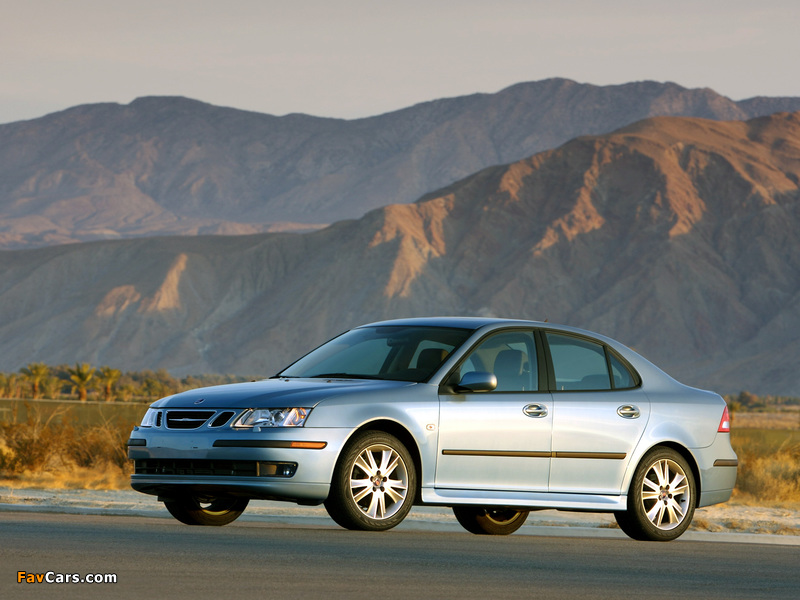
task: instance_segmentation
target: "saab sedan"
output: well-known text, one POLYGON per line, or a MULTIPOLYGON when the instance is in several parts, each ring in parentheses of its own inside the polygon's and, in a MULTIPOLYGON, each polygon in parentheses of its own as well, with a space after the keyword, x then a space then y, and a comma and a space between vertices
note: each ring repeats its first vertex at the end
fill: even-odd
POLYGON ((682 385, 632 350, 608 337, 571 327, 532 321, 480 318, 416 318, 372 323, 342 333, 267 380, 190 390, 154 402, 129 438, 129 457, 134 460, 133 489, 157 496, 177 520, 192 525, 224 525, 236 519, 253 499, 281 500, 306 505, 324 505, 333 520, 348 529, 387 530, 400 523, 415 504, 451 507, 461 526, 475 534, 508 534, 517 530, 533 510, 553 509, 612 513, 622 530, 635 539, 665 541, 677 538, 690 526, 695 508, 728 501, 735 483, 738 461, 731 447, 728 408, 720 395, 682 385))

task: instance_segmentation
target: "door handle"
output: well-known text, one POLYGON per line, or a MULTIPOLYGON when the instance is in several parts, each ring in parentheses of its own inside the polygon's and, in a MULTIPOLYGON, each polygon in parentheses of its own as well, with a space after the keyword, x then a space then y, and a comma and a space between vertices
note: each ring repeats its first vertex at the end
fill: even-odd
POLYGON ((617 410, 617 414, 623 418, 632 419, 638 418, 640 415, 640 410, 634 405, 622 405, 617 410))
POLYGON ((547 407, 541 404, 530 404, 523 407, 522 412, 527 416, 533 418, 541 418, 547 416, 548 412, 547 407))

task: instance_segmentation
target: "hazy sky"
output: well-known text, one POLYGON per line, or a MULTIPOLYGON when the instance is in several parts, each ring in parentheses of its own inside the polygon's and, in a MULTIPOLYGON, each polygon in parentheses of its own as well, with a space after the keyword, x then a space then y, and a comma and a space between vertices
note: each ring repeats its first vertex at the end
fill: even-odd
POLYGON ((736 100, 758 95, 800 96, 800 0, 599 0, 392 0, 135 0, 0 0, 0 123, 31 118, 78 104, 110 101, 124 103, 145 95, 182 95, 216 104, 281 115, 292 112, 348 118, 375 115, 426 100, 479 92, 494 92, 514 83, 560 76, 601 86, 639 80, 673 81, 687 87, 709 87, 736 100))

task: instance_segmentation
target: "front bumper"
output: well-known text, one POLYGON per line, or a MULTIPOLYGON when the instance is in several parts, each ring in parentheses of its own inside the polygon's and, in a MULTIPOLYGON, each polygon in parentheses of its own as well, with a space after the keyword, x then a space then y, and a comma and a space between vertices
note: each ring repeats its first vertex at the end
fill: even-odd
POLYGON ((305 504, 319 504, 327 498, 334 468, 340 451, 351 431, 337 428, 280 428, 255 430, 171 430, 136 427, 128 442, 128 457, 134 460, 135 471, 131 478, 131 487, 139 492, 166 497, 174 497, 187 494, 224 495, 263 499, 294 501, 305 504))

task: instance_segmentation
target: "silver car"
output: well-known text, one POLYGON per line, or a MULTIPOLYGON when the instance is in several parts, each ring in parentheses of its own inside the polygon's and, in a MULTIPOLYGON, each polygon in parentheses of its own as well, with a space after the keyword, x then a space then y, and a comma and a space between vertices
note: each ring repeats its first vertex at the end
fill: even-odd
POLYGON ((664 541, 675 539, 689 527, 695 508, 729 500, 736 478, 738 460, 730 445, 728 408, 721 396, 682 385, 630 349, 607 337, 570 327, 531 321, 477 318, 420 318, 379 322, 355 328, 327 342, 268 380, 198 389, 173 395, 153 403, 129 439, 129 457, 134 460, 133 489, 158 496, 175 519, 193 525, 224 525, 239 517, 251 499, 283 500, 305 505, 324 504, 331 517, 345 529, 388 530, 401 522, 414 504, 449 506, 464 529, 477 534, 509 534, 521 527, 531 510, 554 509, 613 513, 622 530, 634 539, 664 541))

